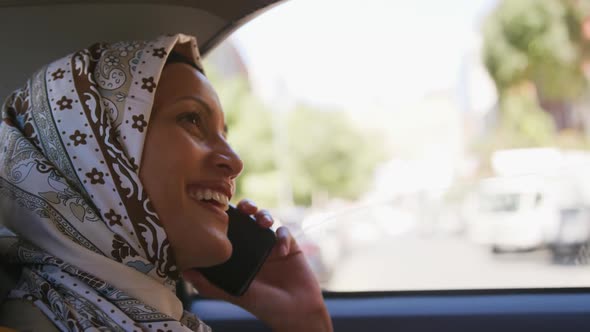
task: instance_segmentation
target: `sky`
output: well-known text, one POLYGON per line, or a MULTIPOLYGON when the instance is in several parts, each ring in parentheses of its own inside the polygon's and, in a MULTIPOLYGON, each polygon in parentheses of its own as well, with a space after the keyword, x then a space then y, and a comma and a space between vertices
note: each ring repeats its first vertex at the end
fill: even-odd
POLYGON ((394 108, 415 101, 432 92, 456 88, 461 63, 466 53, 477 45, 482 18, 496 4, 495 0, 290 0, 261 15, 237 31, 232 38, 242 53, 249 68, 255 91, 269 103, 287 99, 329 107, 359 110, 368 107, 394 108))

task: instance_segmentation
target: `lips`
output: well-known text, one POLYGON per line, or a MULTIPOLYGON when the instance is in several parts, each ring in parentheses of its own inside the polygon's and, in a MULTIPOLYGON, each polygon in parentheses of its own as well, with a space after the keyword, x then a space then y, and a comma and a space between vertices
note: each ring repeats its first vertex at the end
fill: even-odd
POLYGON ((189 197, 195 200, 209 204, 211 204, 225 211, 229 208, 229 202, 230 198, 224 193, 208 188, 199 188, 194 186, 189 188, 188 193, 189 197))
POLYGON ((230 182, 222 181, 203 181, 199 182, 194 182, 187 185, 186 190, 188 196, 202 207, 212 212, 225 222, 227 223, 228 219, 227 211, 229 207, 229 202, 231 199, 233 191, 233 187, 230 182))

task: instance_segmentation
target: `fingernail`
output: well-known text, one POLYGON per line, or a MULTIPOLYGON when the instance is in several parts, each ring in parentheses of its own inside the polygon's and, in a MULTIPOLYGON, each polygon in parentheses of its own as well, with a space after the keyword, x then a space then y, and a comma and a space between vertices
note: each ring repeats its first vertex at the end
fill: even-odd
POLYGON ((279 227, 277 231, 277 237, 281 238, 279 239, 284 239, 286 241, 288 239, 288 235, 287 230, 285 227, 279 227))
POLYGON ((263 217, 264 221, 268 224, 272 224, 273 222, 273 220, 271 216, 265 214, 263 217))
POLYGON ((284 244, 282 245, 281 246, 280 251, 282 256, 287 256, 288 252, 288 249, 286 245, 284 244))

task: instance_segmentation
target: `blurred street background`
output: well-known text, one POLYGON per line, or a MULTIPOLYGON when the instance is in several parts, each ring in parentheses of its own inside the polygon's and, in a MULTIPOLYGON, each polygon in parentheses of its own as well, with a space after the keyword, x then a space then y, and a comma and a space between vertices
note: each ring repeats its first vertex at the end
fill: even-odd
POLYGON ((340 291, 590 287, 590 85, 590 0, 421 0, 409 1, 290 0, 247 25, 210 54, 206 62, 207 73, 220 96, 229 130, 229 139, 246 166, 238 181, 236 200, 247 197, 272 211, 279 224, 289 227, 296 236, 324 289, 340 291))

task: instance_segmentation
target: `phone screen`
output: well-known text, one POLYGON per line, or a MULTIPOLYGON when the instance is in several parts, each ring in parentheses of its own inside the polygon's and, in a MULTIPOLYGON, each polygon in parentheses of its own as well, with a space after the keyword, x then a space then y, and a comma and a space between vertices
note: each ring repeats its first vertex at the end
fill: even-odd
POLYGON ((233 247, 232 254, 228 261, 218 265, 210 267, 198 269, 210 282, 234 296, 240 296, 245 292, 271 251, 276 241, 275 233, 270 229, 265 229, 258 226, 252 217, 239 211, 239 210, 231 205, 227 212, 229 218, 228 233, 228 237, 233 247))

